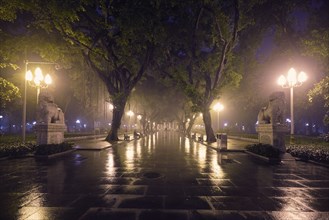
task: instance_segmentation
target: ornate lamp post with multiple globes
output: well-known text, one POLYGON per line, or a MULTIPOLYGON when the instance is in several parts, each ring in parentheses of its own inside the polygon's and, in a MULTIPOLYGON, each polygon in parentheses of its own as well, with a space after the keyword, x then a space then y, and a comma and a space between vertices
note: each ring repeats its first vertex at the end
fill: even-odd
POLYGON ((294 134, 294 118, 293 99, 293 88, 296 87, 300 86, 307 80, 307 76, 305 72, 301 72, 297 74, 296 70, 294 68, 290 68, 286 77, 283 75, 280 76, 277 82, 283 88, 290 88, 290 103, 291 123, 291 139, 294 134))
POLYGON ((30 86, 38 88, 37 89, 37 105, 40 91, 41 88, 46 88, 52 83, 52 79, 48 73, 46 76, 43 76, 42 71, 39 67, 35 68, 34 75, 31 70, 28 70, 28 64, 45 65, 56 65, 55 63, 47 62, 33 62, 25 61, 25 69, 24 90, 23 106, 22 127, 22 141, 25 142, 26 137, 26 106, 27 102, 26 98, 27 94, 27 82, 30 86))
POLYGON ((26 74, 26 80, 29 84, 30 86, 38 88, 37 89, 37 105, 41 87, 42 88, 46 88, 52 83, 52 79, 50 75, 48 73, 44 78, 42 71, 38 66, 35 70, 34 75, 31 70, 28 70, 26 74))

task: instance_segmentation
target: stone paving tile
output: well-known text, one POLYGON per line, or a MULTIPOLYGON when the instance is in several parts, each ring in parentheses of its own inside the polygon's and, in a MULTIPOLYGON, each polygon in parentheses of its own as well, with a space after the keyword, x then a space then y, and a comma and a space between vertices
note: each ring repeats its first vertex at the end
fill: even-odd
POLYGON ((58 194, 40 193, 34 193, 29 195, 35 198, 31 200, 31 201, 25 204, 24 205, 24 206, 33 207, 54 207, 67 206, 79 198, 79 195, 73 194, 58 194))
POLYGON ((329 217, 328 213, 310 212, 291 212, 279 211, 277 212, 272 212, 271 215, 272 215, 274 219, 279 220, 288 220, 286 219, 293 220, 325 220, 329 219, 329 217))
POLYGON ((101 184, 105 184, 120 185, 128 185, 132 184, 135 180, 135 178, 131 178, 115 177, 104 177, 100 179, 99 183, 101 184))
POLYGON ((45 161, 37 161, 33 158, 27 158, 4 161, 0 161, 0 204, 1 210, 0 219, 127 219, 142 220, 149 219, 181 219, 186 220, 211 219, 272 219, 329 219, 329 173, 327 168, 307 163, 291 160, 275 165, 270 165, 255 159, 241 152, 233 152, 219 153, 198 143, 194 143, 172 132, 154 134, 153 138, 146 138, 136 141, 126 142, 102 151, 76 151, 66 157, 45 161), (151 173, 159 176, 146 176, 151 173))
POLYGON ((172 196, 167 196, 165 199, 165 208, 168 209, 188 209, 186 210, 195 209, 211 209, 211 208, 205 197, 193 197, 188 196, 184 197, 172 196))
POLYGON ((209 199, 213 207, 218 210, 239 210, 260 211, 262 210, 260 206, 252 201, 252 199, 247 197, 240 197, 228 196, 230 197, 224 196, 213 196, 215 197, 210 197, 209 199))
POLYGON ((185 187, 184 190, 186 196, 220 196, 225 194, 223 192, 220 188, 216 186, 193 186, 191 187, 185 187))
POLYGON ((277 180, 302 180, 305 179, 301 177, 294 174, 282 174, 274 173, 273 178, 277 180))
POLYGON ((80 195, 79 198, 70 204, 69 207, 72 207, 80 209, 87 209, 90 207, 114 207, 119 199, 115 196, 101 195, 97 195, 94 194, 90 195, 80 195))
POLYGON ((304 203, 299 202, 296 200, 292 198, 283 198, 273 197, 271 198, 278 208, 277 210, 269 210, 272 211, 280 211, 278 210, 285 211, 290 211, 295 212, 299 211, 304 212, 308 212, 312 211, 311 209, 304 205, 304 203))
POLYGON ((159 209, 163 208, 163 199, 165 198, 158 196, 142 196, 144 197, 126 198, 121 201, 121 202, 118 207, 121 208, 127 208, 152 209, 159 209))
POLYGON ((328 212, 329 210, 329 198, 312 198, 307 200, 307 202, 305 202, 305 198, 295 198, 296 201, 303 204, 303 205, 308 207, 313 210, 323 212, 328 212))
POLYGON ((311 188, 309 192, 309 193, 312 197, 319 198, 329 198, 329 188, 311 188))
POLYGON ((312 197, 310 189, 306 189, 301 187, 295 188, 276 187, 271 187, 269 188, 260 188, 259 191, 262 195, 270 197, 297 197, 308 198, 312 197))
POLYGON ((223 193, 223 195, 228 196, 237 196, 237 195, 241 197, 256 197, 261 195, 257 190, 256 188, 240 187, 230 187, 222 186, 224 187, 220 187, 220 188, 223 193))
POLYGON ((211 179, 203 178, 197 178, 198 184, 202 186, 235 186, 231 181, 230 179, 223 179, 209 178, 211 179))
POLYGON ((252 211, 247 212, 239 211, 217 211, 219 210, 214 211, 196 210, 192 210, 190 213, 190 220, 223 220, 221 219, 230 220, 273 220, 273 219, 269 213, 256 211, 258 212, 252 211))
POLYGON ((141 220, 170 220, 188 220, 188 212, 186 211, 173 211, 155 210, 150 210, 152 211, 147 210, 141 212, 138 219, 141 220))
POLYGON ((114 210, 106 208, 91 208, 80 218, 78 219, 83 220, 128 220, 136 220, 136 215, 137 215, 135 211, 123 210, 114 210))
POLYGON ((111 185, 108 189, 106 193, 107 194, 121 194, 126 195, 124 194, 137 195, 144 195, 147 187, 145 186, 140 186, 122 185, 111 185))
POLYGON ((311 180, 313 181, 307 180, 298 180, 297 182, 301 184, 309 187, 320 188, 329 188, 329 180, 311 180))
POLYGON ((36 208, 34 212, 32 207, 23 207, 22 211, 28 210, 29 215, 25 214, 21 217, 27 220, 35 220, 54 219, 76 219, 82 214, 80 210, 75 209, 71 208, 57 207, 42 207, 36 208))
POLYGON ((183 186, 159 186, 153 185, 155 186, 148 186, 147 188, 146 195, 159 195, 157 196, 164 195, 169 195, 184 196, 185 194, 183 186))

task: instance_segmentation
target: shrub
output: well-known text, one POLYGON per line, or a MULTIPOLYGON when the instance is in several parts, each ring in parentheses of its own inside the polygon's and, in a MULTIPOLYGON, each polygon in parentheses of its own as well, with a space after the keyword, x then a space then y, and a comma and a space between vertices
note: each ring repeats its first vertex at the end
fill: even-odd
POLYGON ((251 152, 257 154, 270 158, 279 158, 281 153, 279 149, 275 148, 271 145, 267 144, 263 144, 260 143, 256 144, 248 145, 246 148, 246 150, 251 152))
POLYGON ((72 150, 73 143, 67 142, 63 142, 65 143, 58 144, 40 145, 39 144, 36 148, 35 155, 49 155, 58 153, 63 152, 70 150, 72 150))
POLYGON ((9 143, 11 144, 5 143, 0 145, 0 157, 5 157, 9 156, 14 157, 26 155, 26 154, 31 153, 35 150, 36 146, 35 147, 35 142, 28 142, 24 143, 20 142, 16 142, 14 143, 9 143))
POLYGON ((310 144, 308 145, 291 145, 287 147, 287 152, 291 154, 292 156, 300 158, 303 160, 312 160, 329 164, 329 148, 325 146, 315 145, 310 144))

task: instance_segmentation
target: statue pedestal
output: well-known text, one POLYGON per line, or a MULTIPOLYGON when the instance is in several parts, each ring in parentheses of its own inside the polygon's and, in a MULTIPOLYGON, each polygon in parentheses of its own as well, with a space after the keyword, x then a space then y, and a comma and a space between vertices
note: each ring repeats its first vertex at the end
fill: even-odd
POLYGON ((285 134, 289 133, 289 127, 286 126, 281 124, 261 124, 257 125, 256 130, 258 133, 258 137, 259 143, 265 144, 269 144, 278 149, 283 153, 287 152, 286 151, 285 142, 285 134))
POLYGON ((42 123, 35 125, 35 129, 37 134, 37 143, 38 145, 49 144, 60 144, 64 142, 64 131, 66 131, 66 126, 65 124, 47 123, 44 124, 42 123))

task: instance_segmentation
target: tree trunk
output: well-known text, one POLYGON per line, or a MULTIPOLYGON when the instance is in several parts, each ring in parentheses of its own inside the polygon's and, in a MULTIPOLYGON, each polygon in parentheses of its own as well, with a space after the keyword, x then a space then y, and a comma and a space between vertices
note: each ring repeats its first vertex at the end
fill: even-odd
POLYGON ((193 116, 192 116, 189 122, 188 126, 186 130, 186 134, 188 138, 189 137, 190 139, 191 135, 191 131, 193 126, 196 119, 195 115, 193 116))
POLYGON ((119 140, 118 136, 118 132, 120 128, 121 124, 121 120, 124 113, 125 106, 126 102, 126 99, 122 99, 124 100, 120 100, 120 102, 116 103, 117 102, 113 102, 114 107, 113 109, 112 126, 110 131, 106 138, 106 141, 117 141, 119 140))
POLYGON ((216 142, 216 138, 214 134, 214 132, 211 125, 211 116, 209 110, 204 110, 203 113, 203 119, 205 126, 205 128, 207 139, 206 141, 210 143, 212 142, 216 142))

